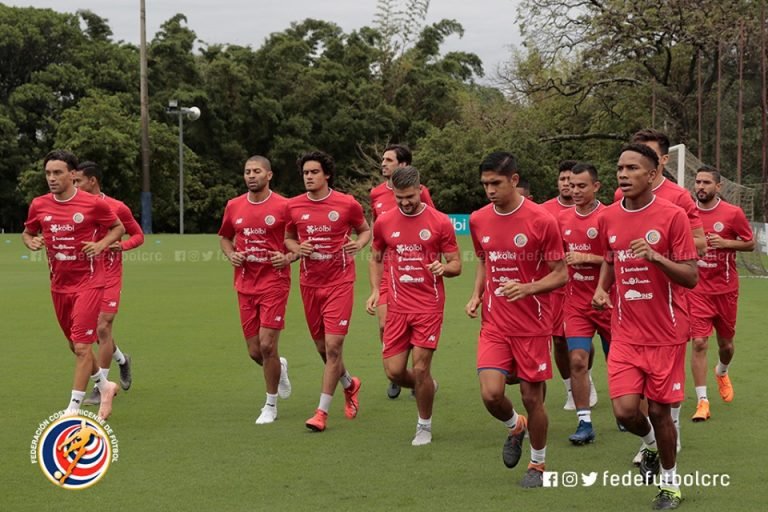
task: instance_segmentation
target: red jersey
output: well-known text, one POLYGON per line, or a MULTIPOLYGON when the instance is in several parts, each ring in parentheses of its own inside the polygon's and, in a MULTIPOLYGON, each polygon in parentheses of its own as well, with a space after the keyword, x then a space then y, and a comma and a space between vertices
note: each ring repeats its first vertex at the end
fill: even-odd
POLYGON ((617 342, 648 345, 668 345, 684 343, 688 340, 689 330, 687 303, 684 296, 684 288, 672 282, 659 267, 645 259, 636 257, 629 247, 632 240, 645 239, 653 250, 674 261, 697 260, 697 253, 690 232, 690 225, 684 211, 675 205, 655 195, 650 204, 639 210, 626 210, 621 201, 614 203, 605 209, 598 218, 599 241, 604 249, 606 261, 614 265, 616 291, 611 325, 612 343, 617 342))
POLYGON ((343 245, 350 241, 352 233, 365 222, 361 205, 350 195, 331 190, 325 198, 316 200, 311 198, 305 193, 290 199, 288 204, 289 216, 289 228, 296 231, 300 244, 307 240, 314 245, 314 250, 309 257, 302 257, 301 263, 300 282, 302 286, 315 287, 333 286, 355 280, 354 258, 342 250, 343 245))
MULTIPOLYGON (((397 209, 397 204, 393 190, 389 185, 389 181, 385 181, 371 190, 370 195, 371 209, 374 222, 379 216, 388 211, 397 209)), ((421 202, 426 203, 429 207, 435 208, 430 195, 428 188, 420 184, 420 198, 421 202)))
POLYGON ((426 205, 420 213, 413 215, 406 215, 398 208, 389 211, 378 218, 374 225, 373 247, 384 254, 384 261, 389 268, 388 306, 390 311, 405 313, 438 313, 442 315, 445 301, 445 294, 442 276, 435 276, 426 268, 429 264, 440 259, 442 254, 459 252, 454 228, 448 216, 426 205))
MULTIPOLYGON (((598 202, 597 207, 591 212, 585 215, 580 214, 575 208, 560 211, 559 224, 565 252, 578 252, 599 255, 603 254, 602 247, 598 240, 598 215, 606 208, 603 204, 598 202)), ((591 302, 598 282, 601 264, 579 264, 577 265, 568 265, 569 280, 565 288, 568 299, 566 307, 576 310, 592 310, 591 302)))
POLYGON ((539 205, 547 211, 556 219, 558 219, 560 213, 565 210, 569 210, 575 208, 575 204, 567 205, 563 204, 560 200, 559 196, 551 199, 544 202, 539 205))
POLYGON ((247 193, 232 199, 226 205, 220 229, 218 233, 221 237, 234 241, 235 251, 246 253, 246 258, 241 267, 234 267, 234 287, 240 294, 259 295, 276 290, 285 290, 286 294, 290 286, 290 266, 278 269, 272 266, 270 252, 286 252, 284 245, 285 231, 288 220, 288 199, 271 191, 267 198, 259 202, 250 201, 247 193))
POLYGON ((66 201, 57 200, 51 193, 35 198, 30 205, 25 227, 27 232, 35 234, 42 233, 45 243, 50 270, 51 290, 58 293, 73 293, 80 290, 105 286, 104 252, 94 258, 87 257, 82 251, 83 243, 101 240, 100 234, 117 222, 117 218, 106 202, 99 197, 76 189, 75 194, 66 201))
MULTIPOLYGON (((102 194, 99 196, 104 199, 123 224, 129 238, 120 242, 123 251, 131 250, 143 244, 144 240, 144 234, 129 208, 123 202, 109 196, 102 194)), ((123 261, 121 252, 106 250, 105 255, 106 287, 120 285, 122 276, 123 261)), ((107 233, 105 231, 99 235, 102 237, 107 233)))
POLYGON ((530 283, 541 279, 551 272, 546 262, 563 260, 564 255, 556 221, 552 216, 545 213, 542 207, 524 198, 522 203, 512 212, 505 214, 498 213, 492 203, 472 213, 470 217, 470 231, 476 253, 485 267, 486 279, 483 300, 482 320, 484 329, 489 328, 503 335, 510 333, 519 337, 548 336, 552 333, 552 319, 547 298, 533 295, 510 303, 501 293, 501 287, 508 281, 530 283))
MULTIPOLYGON (((684 210, 689 220, 691 229, 701 228, 703 225, 695 204, 689 191, 664 177, 662 182, 653 189, 654 195, 662 198, 676 205, 684 210)), ((620 202, 623 198, 623 193, 620 188, 617 188, 614 194, 614 202, 620 202)))
MULTIPOLYGON (((716 249, 708 246, 705 255, 697 262, 699 273, 699 281, 694 291, 704 294, 722 294, 737 291, 739 287, 738 276, 736 265, 736 251, 727 249, 716 249)), ((703 223, 705 234, 716 234, 726 239, 748 241, 753 240, 753 233, 750 225, 742 209, 718 198, 716 205, 708 210, 698 206, 699 214, 703 223)))

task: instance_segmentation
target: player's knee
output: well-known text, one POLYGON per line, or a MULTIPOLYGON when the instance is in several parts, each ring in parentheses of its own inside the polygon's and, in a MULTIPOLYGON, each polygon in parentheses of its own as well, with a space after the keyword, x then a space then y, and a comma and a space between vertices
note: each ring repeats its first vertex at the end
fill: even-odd
POLYGON ((426 380, 429 376, 430 372, 428 367, 424 365, 414 365, 412 370, 415 381, 420 382, 426 380))
POLYGON ((488 410, 492 410, 502 405, 505 399, 504 389, 502 387, 501 389, 486 387, 481 390, 482 399, 485 405, 488 410))
POLYGON ((522 392, 522 398, 523 404, 526 410, 529 411, 535 410, 543 406, 543 389, 537 386, 531 389, 526 390, 522 392))
POLYGON ((401 383, 405 378, 406 372, 407 374, 407 370, 405 367, 385 366, 385 373, 388 379, 393 382, 397 383, 401 383))
POLYGON ((692 342, 692 347, 694 352, 706 352, 708 347, 707 339, 703 338, 694 338, 692 342))
POLYGON ((648 412, 650 421, 655 428, 668 422, 672 422, 670 411, 669 407, 654 403, 649 403, 649 410, 648 412))

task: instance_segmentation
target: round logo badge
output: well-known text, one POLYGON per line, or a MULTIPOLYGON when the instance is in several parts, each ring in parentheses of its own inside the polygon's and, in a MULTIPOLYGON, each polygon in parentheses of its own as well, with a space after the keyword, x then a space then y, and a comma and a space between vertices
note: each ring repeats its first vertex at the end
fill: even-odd
MULTIPOLYGON (((52 483, 66 489, 84 489, 97 483, 106 473, 113 458, 112 445, 105 429, 96 419, 83 416, 72 416, 55 419, 47 425, 37 441, 37 461, 43 473, 52 483)), ((42 423, 48 423, 49 418, 42 423)), ((53 414, 51 418, 57 418, 53 414)))
POLYGON ((431 232, 427 229, 422 229, 419 233, 420 240, 421 239, 425 241, 429 240, 431 237, 431 232))
POLYGON ((337 211, 333 210, 329 212, 328 216, 329 220, 333 221, 334 222, 338 220, 339 218, 339 214, 337 211))
POLYGON ((724 228, 724 224, 721 222, 719 221, 714 223, 713 228, 715 232, 722 232, 724 228))
POLYGON ((78 212, 73 215, 73 221, 78 224, 83 222, 84 220, 84 215, 81 213, 78 212))
POLYGON ((661 237, 660 233, 656 230, 650 230, 646 233, 645 238, 646 240, 649 244, 654 245, 658 243, 660 241, 661 237))
POLYGON ((523 247, 527 244, 528 239, 526 235, 521 233, 515 235, 513 241, 514 239, 514 244, 518 247, 522 248, 523 247))
POLYGON ((275 222, 275 217, 271 215, 267 215, 265 218, 265 224, 269 226, 273 225, 275 222))
POLYGON ((592 227, 590 227, 587 231, 586 233, 588 238, 591 239, 595 239, 598 235, 598 231, 596 228, 592 227))

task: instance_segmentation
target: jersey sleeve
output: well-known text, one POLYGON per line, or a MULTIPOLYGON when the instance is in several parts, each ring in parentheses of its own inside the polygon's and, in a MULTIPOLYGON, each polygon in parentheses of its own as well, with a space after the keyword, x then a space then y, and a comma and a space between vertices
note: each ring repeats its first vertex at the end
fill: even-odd
POLYGON ((691 194, 685 193, 681 194, 682 202, 681 206, 685 211, 687 217, 689 221, 691 230, 701 228, 703 228, 703 223, 699 215, 698 210, 690 195, 691 194))
POLYGON ((94 213, 96 223, 108 228, 112 227, 119 218, 106 201, 100 199, 95 202, 94 213))
POLYGON ((597 218, 598 226, 598 235, 597 240, 599 253, 603 256, 606 263, 613 264, 613 254, 608 243, 608 238, 607 229, 608 223, 606 218, 608 214, 606 212, 602 212, 597 218))
POLYGON ((476 254, 481 261, 485 261, 485 257, 484 252, 477 236, 477 222, 476 215, 472 214, 470 217, 470 234, 474 249, 476 254))
POLYGON ((123 224, 129 237, 127 240, 121 241, 121 246, 124 251, 130 250, 140 246, 144 243, 144 234, 140 226, 135 219, 131 211, 126 205, 121 203, 116 214, 123 224))
POLYGON ((420 200, 425 203, 431 207, 436 209, 431 197, 431 195, 428 188, 427 187, 422 185, 421 187, 420 196, 420 200))
POLYGON ((362 207, 354 198, 355 197, 350 196, 349 201, 349 222, 351 226, 355 229, 359 227, 365 222, 364 213, 362 207))
POLYGON ((564 258, 563 244, 562 239, 559 233, 558 222, 552 215, 548 218, 542 216, 542 226, 543 231, 542 240, 542 246, 543 259, 546 261, 558 261, 564 258))
POLYGON ((377 251, 383 253, 386 247, 383 238, 383 234, 382 221, 374 222, 373 228, 372 247, 377 251))
POLYGON ((743 210, 739 207, 735 207, 732 222, 732 227, 738 239, 742 241, 749 241, 753 240, 754 234, 743 210))
POLYGON ((670 221, 670 255, 664 255, 675 261, 685 261, 698 259, 698 254, 696 250, 693 238, 690 232, 690 224, 684 211, 678 208, 673 211, 670 221))
POLYGON ((229 240, 234 239, 236 233, 233 225, 230 213, 231 209, 231 202, 228 202, 225 209, 222 219, 222 223, 220 228, 218 232, 218 235, 229 240))
POLYGON ((455 253, 459 251, 455 230, 449 218, 445 217, 441 222, 442 226, 441 230, 440 251, 443 254, 455 253))
POLYGON ((33 200, 29 207, 27 220, 25 222, 25 230, 29 233, 34 235, 38 234, 41 230, 41 226, 37 212, 37 200, 33 200))

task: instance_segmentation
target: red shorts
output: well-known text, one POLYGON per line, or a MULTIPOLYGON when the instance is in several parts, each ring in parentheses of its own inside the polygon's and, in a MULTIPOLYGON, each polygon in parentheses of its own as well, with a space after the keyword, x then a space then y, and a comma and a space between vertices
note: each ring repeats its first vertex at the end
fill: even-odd
POLYGON ((508 374, 516 374, 519 378, 528 382, 541 382, 552 378, 551 358, 550 354, 551 346, 551 336, 522 337, 503 335, 482 327, 478 341, 477 364, 478 370, 487 369, 497 369, 508 374))
POLYGON ((721 338, 732 340, 735 336, 735 328, 737 315, 738 297, 738 290, 723 294, 707 295, 691 292, 687 294, 689 311, 691 322, 691 338, 705 338, 711 335, 714 328, 721 338))
POLYGON ((97 341, 97 325, 104 288, 91 288, 72 293, 65 293, 51 292, 54 308, 58 322, 67 339, 76 343, 93 343, 97 341))
POLYGON ((566 306, 564 314, 565 321, 564 324, 565 338, 580 337, 584 337, 593 338, 595 331, 607 341, 610 341, 611 323, 611 310, 607 309, 601 310, 590 309, 586 310, 577 310, 566 306))
POLYGON ((669 404, 682 401, 684 397, 686 343, 671 345, 638 345, 622 342, 612 343, 607 362, 609 393, 611 399, 631 394, 639 394, 659 403, 669 404))
POLYGON ((263 294, 255 295, 238 293, 239 310, 242 329, 245 338, 248 339, 257 336, 261 327, 278 330, 283 330, 285 322, 285 314, 289 289, 275 289, 263 294))
POLYGON ((326 334, 337 335, 347 335, 354 301, 354 282, 349 282, 330 287, 300 287, 307 324, 313 340, 323 340, 326 334))
POLYGON ((566 296, 565 293, 556 291, 549 294, 548 299, 549 299, 553 322, 552 327, 552 336, 559 337, 565 337, 564 324, 564 308, 566 296))
POLYGON ((404 352, 414 347, 419 347, 436 350, 440 335, 443 318, 443 313, 430 313, 410 314, 388 311, 383 338, 383 358, 386 359, 404 352))
POLYGON ((100 311, 104 313, 117 314, 118 312, 121 294, 121 283, 116 283, 114 286, 106 287, 104 289, 100 311))

